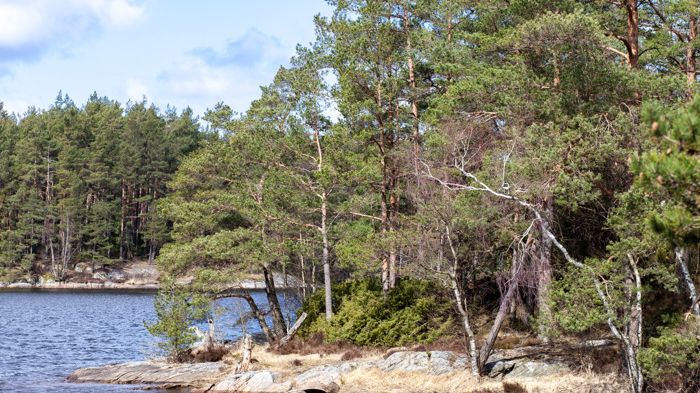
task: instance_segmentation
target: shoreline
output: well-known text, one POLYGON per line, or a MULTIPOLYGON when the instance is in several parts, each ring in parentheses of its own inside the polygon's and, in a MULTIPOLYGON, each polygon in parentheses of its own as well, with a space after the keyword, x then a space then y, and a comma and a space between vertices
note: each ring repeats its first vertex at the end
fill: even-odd
POLYGON ((248 369, 238 370, 239 358, 235 350, 220 361, 207 363, 168 363, 161 359, 155 359, 77 369, 67 377, 67 382, 78 383, 133 384, 146 385, 146 389, 171 388, 189 388, 191 392, 245 392, 294 393, 311 391, 330 393, 344 393, 405 391, 446 393, 455 391, 470 392, 504 392, 506 384, 517 385, 528 391, 547 393, 560 392, 563 386, 571 387, 580 386, 586 391, 606 391, 620 387, 620 380, 613 374, 593 374, 577 372, 567 361, 566 356, 547 354, 546 347, 522 347, 517 349, 496 351, 489 360, 486 374, 481 377, 473 377, 468 370, 469 356, 460 352, 395 348, 384 351, 363 349, 354 356, 348 357, 345 353, 293 353, 283 354, 270 352, 266 345, 253 347, 252 356, 254 361, 248 369))
POLYGON ((155 292, 159 289, 159 285, 155 284, 134 284, 108 283, 48 283, 42 284, 20 283, 8 283, 2 282, 0 285, 0 292, 10 292, 55 291, 68 291, 72 290, 95 291, 99 290, 118 291, 134 291, 155 292))
MULTIPOLYGON (((103 291, 118 292, 122 291, 131 292, 156 292, 160 289, 160 285, 156 283, 139 284, 108 282, 94 283, 64 282, 54 282, 33 284, 24 282, 14 283, 0 282, 0 292, 21 292, 44 291, 70 291, 74 290, 83 291, 103 291)), ((262 281, 246 280, 236 285, 232 285, 228 290, 265 290, 265 283, 262 281)), ((289 285, 287 286, 281 285, 275 287, 279 291, 286 291, 299 289, 298 287, 289 285)))
MULTIPOLYGON (((156 292, 160 287, 159 279, 160 273, 155 264, 137 260, 123 262, 101 267, 94 269, 84 263, 79 263, 72 269, 67 272, 66 279, 62 281, 57 281, 40 277, 25 277, 11 281, 0 281, 0 291, 34 291, 74 290, 87 291, 133 291, 156 292)), ((230 284, 227 290, 265 290, 265 282, 261 274, 246 274, 239 280, 230 284)), ((302 285, 298 278, 278 272, 273 272, 273 277, 276 284, 276 289, 283 291, 300 289, 302 285)), ((186 277, 178 280, 178 283, 186 284, 193 279, 186 277)))

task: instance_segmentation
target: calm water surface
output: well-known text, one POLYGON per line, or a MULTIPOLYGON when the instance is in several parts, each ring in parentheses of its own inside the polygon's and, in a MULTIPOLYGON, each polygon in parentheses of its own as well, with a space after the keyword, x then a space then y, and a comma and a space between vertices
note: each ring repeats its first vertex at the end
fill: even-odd
MULTIPOLYGON (((133 391, 134 386, 115 385, 73 384, 65 382, 65 377, 77 368, 144 359, 154 355, 154 340, 145 329, 143 322, 154 320, 153 293, 40 292, 0 292, 0 392, 34 393, 39 392, 122 392, 133 391)), ((239 337, 243 328, 254 335, 259 329, 251 320, 243 327, 238 322, 239 318, 247 312, 247 306, 236 299, 227 299, 220 303, 220 311, 217 315, 217 326, 230 340, 239 337)), ((280 295, 287 314, 291 315, 297 304, 295 297, 280 295)), ((264 305, 264 293, 254 293, 255 299, 264 305)))

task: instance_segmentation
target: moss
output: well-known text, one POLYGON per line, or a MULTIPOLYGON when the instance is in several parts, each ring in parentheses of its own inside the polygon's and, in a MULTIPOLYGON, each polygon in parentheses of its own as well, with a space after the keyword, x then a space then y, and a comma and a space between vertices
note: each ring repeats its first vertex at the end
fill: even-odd
POLYGON ((384 300, 379 280, 348 281, 333 287, 333 301, 334 317, 329 321, 325 320, 323 292, 316 293, 306 301, 300 312, 307 312, 310 322, 299 333, 307 337, 314 333, 322 333, 328 342, 347 342, 364 346, 389 346, 433 342, 438 338, 452 332, 453 322, 451 304, 442 288, 433 282, 408 279, 400 281, 384 300))

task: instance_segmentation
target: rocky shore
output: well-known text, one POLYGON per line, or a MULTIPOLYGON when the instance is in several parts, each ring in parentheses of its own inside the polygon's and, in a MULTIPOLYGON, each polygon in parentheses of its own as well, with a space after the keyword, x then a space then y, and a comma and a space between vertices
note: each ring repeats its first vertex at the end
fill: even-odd
POLYGON ((469 375, 467 355, 449 351, 422 351, 396 350, 381 354, 371 354, 357 359, 345 360, 343 355, 285 355, 273 354, 258 348, 252 368, 245 372, 236 372, 233 363, 228 361, 186 364, 171 364, 161 360, 154 360, 80 369, 72 373, 67 380, 74 382, 134 384, 147 384, 151 388, 189 388, 193 392, 257 392, 276 393, 299 392, 409 391, 421 392, 421 385, 433 392, 454 391, 458 383, 460 392, 502 392, 504 380, 523 386, 528 389, 535 388, 542 392, 555 391, 578 392, 605 392, 617 383, 612 379, 606 380, 577 375, 563 359, 553 356, 538 354, 537 347, 498 352, 488 365, 488 378, 476 378, 469 375), (572 383, 573 390, 560 390, 562 379, 572 383))
MULTIPOLYGON (((29 290, 33 289, 46 290, 133 290, 154 291, 159 288, 159 274, 156 264, 145 261, 131 261, 112 265, 93 266, 87 263, 79 263, 66 273, 64 280, 57 281, 47 276, 41 276, 33 278, 29 277, 12 282, 6 282, 0 281, 0 289, 15 290, 29 290)), ((238 282, 231 284, 231 289, 265 289, 265 284, 262 276, 251 275, 251 276, 238 282)), ((274 273, 274 278, 278 289, 296 288, 301 285, 298 279, 292 276, 285 276, 280 273, 274 273)), ((181 283, 186 283, 189 279, 183 278, 181 283)))

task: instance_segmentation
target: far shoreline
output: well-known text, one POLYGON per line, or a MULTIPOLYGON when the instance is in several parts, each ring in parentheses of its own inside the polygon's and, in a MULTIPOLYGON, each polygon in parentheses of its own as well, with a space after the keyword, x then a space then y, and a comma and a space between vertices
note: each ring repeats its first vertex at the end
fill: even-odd
MULTIPOLYGON (((55 283, 55 282, 43 284, 19 283, 14 283, 0 282, 0 293, 7 292, 101 292, 112 293, 125 292, 134 293, 138 292, 149 293, 155 293, 160 289, 160 285, 156 284, 128 284, 108 282, 104 283, 55 283)), ((262 291, 266 288, 264 282, 250 281, 241 283, 241 285, 232 285, 228 290, 235 291, 239 290, 262 291)), ((286 292, 299 289, 294 286, 277 286, 277 291, 286 292)))

